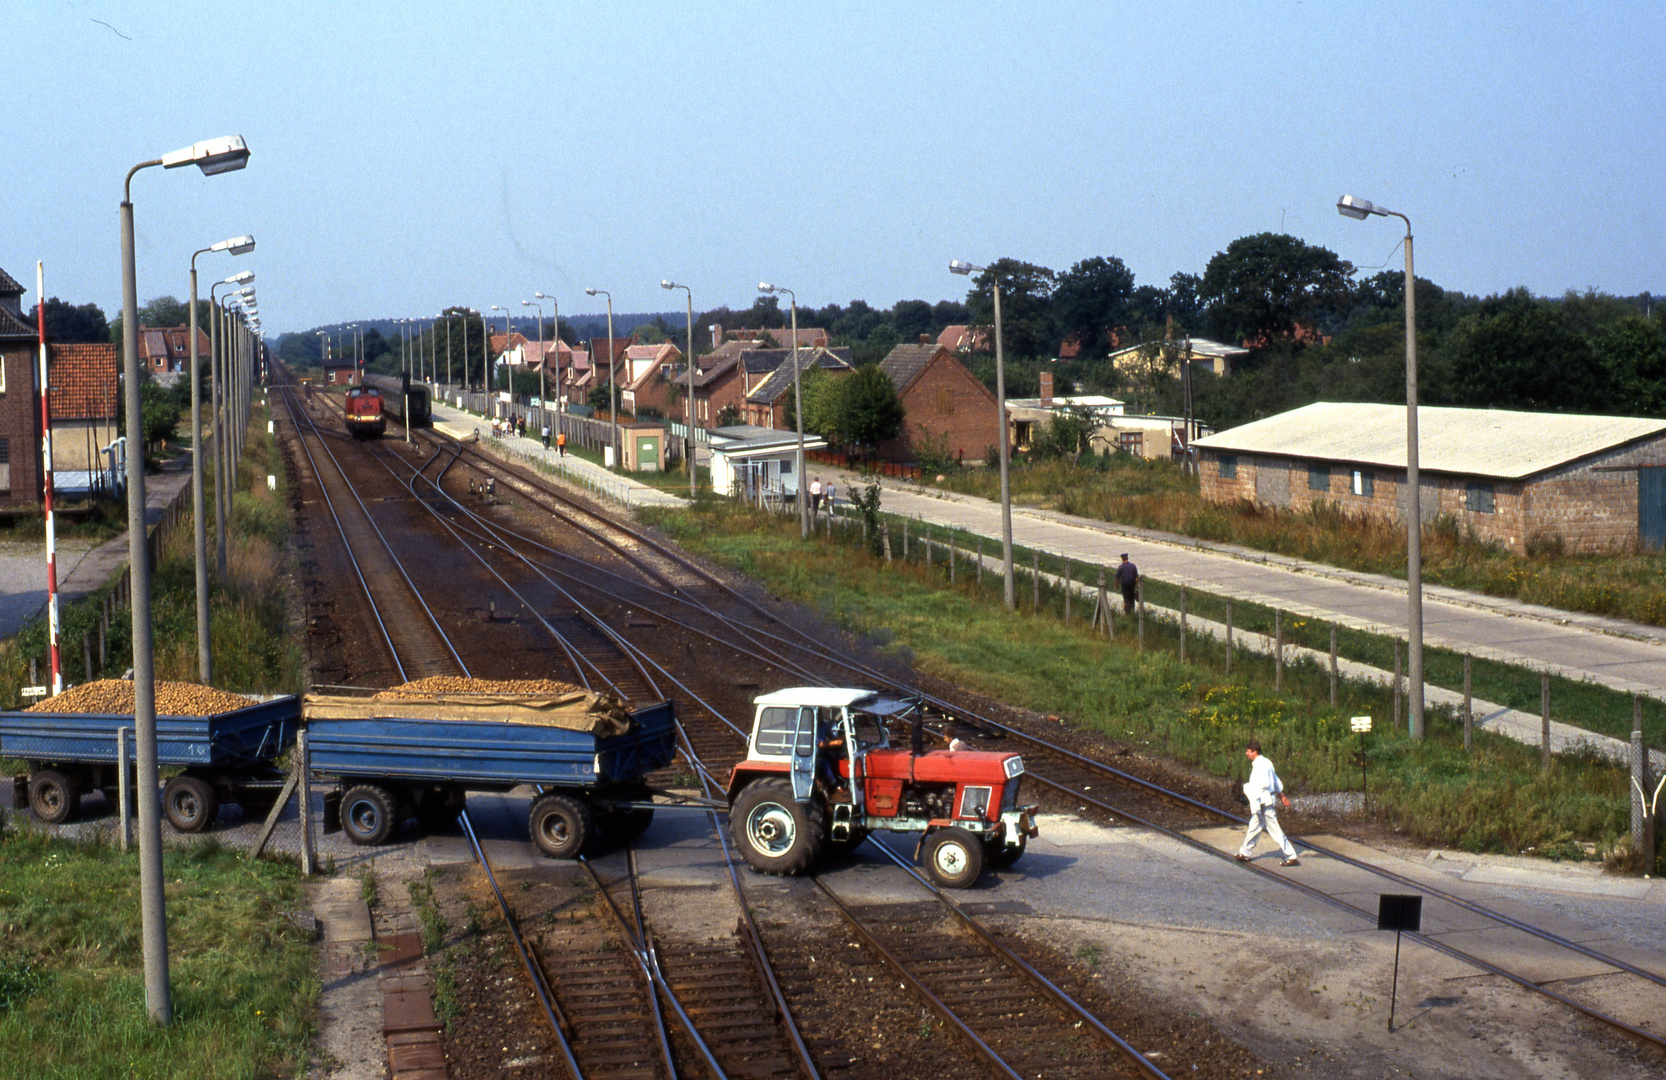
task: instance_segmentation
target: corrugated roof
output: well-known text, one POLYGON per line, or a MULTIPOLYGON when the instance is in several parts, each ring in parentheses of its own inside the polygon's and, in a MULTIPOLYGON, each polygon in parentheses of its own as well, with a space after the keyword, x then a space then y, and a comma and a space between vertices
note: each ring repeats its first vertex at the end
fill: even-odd
MULTIPOLYGON (((1517 480, 1666 430, 1666 421, 1640 418, 1439 407, 1418 408, 1420 469, 1429 471, 1517 480)), ((1340 461, 1390 468, 1405 469, 1406 410, 1404 406, 1360 403, 1317 403, 1196 440, 1195 446, 1208 450, 1340 461)))
MULTIPOLYGON (((790 358, 791 350, 782 351, 789 358, 778 364, 774 370, 748 394, 747 401, 758 404, 772 404, 793 385, 793 366, 790 358)), ((799 364, 800 370, 808 370, 815 365, 825 369, 849 371, 853 368, 850 349, 842 347, 835 349, 818 348, 812 351, 800 349, 799 364)))

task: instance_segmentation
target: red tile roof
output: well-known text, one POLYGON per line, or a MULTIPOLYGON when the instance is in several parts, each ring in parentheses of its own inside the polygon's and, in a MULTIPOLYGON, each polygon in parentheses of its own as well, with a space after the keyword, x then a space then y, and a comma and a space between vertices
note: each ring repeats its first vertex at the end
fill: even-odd
POLYGON ((117 414, 118 392, 118 363, 116 346, 112 343, 48 344, 51 416, 53 420, 69 421, 114 418, 117 414))

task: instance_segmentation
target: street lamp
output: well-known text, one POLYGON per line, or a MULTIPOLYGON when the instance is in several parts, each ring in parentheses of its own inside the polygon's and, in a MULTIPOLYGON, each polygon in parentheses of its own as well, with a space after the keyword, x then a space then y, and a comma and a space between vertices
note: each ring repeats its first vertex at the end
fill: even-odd
MULTIPOLYGON (((559 335, 559 304, 554 295, 541 292, 535 292, 535 298, 549 300, 552 306, 552 347, 556 353, 558 373, 558 414, 566 412, 565 403, 565 394, 560 384, 559 349, 560 344, 559 335)), ((541 374, 547 367, 547 356, 541 367, 541 374)), ((540 342, 542 341, 541 334, 541 307, 540 310, 540 342)), ((523 300, 523 304, 529 303, 523 300)), ((547 386, 543 389, 547 392, 547 386)))
POLYGON ((792 356, 794 375, 794 392, 797 440, 796 466, 797 472, 796 486, 801 528, 801 539, 809 539, 809 508, 806 501, 805 469, 804 424, 799 357, 799 343, 796 320, 796 294, 790 289, 760 281, 758 288, 760 292, 768 294, 783 292, 789 295, 791 308, 792 356))
POLYGON ((123 293, 123 342, 126 407, 128 506, 135 735, 137 761, 142 947, 147 1012, 153 1022, 166 1026, 173 1016, 168 976, 167 933, 163 884, 153 642, 150 605, 150 571, 147 539, 141 390, 138 352, 135 235, 131 185, 135 173, 158 164, 168 169, 195 163, 206 176, 241 169, 250 155, 241 135, 207 140, 132 167, 125 176, 120 213, 120 233, 123 293))
POLYGON ((687 335, 688 353, 686 358, 687 372, 687 396, 686 407, 687 425, 686 460, 689 473, 691 502, 697 498, 697 492, 694 423, 694 350, 692 340, 692 296, 690 288, 665 279, 661 283, 661 287, 667 290, 681 289, 685 291, 687 302, 687 335))
POLYGON ((611 296, 610 292, 587 286, 585 293, 591 296, 602 295, 606 297, 607 313, 609 364, 610 414, 614 431, 615 465, 623 468, 621 430, 618 420, 618 411, 611 296))
POLYGON ((210 645, 209 588, 208 582, 203 452, 204 454, 198 338, 198 280, 196 260, 200 254, 227 251, 234 255, 243 255, 255 248, 253 236, 245 235, 222 241, 193 253, 190 264, 189 289, 190 384, 192 447, 192 493, 199 676, 204 685, 212 684, 212 659, 210 645))
POLYGON ((949 267, 951 273, 967 276, 975 272, 988 272, 992 291, 995 325, 998 439, 1000 475, 1004 600, 1007 611, 1014 611, 1016 607, 1012 539, 1010 485, 1009 475, 1010 453, 1007 426, 999 275, 989 269, 958 260, 951 260, 949 267))
POLYGON ((214 317, 211 323, 211 410, 213 417, 216 476, 215 503, 216 537, 216 573, 223 581, 227 570, 227 553, 226 534, 230 495, 228 478, 231 450, 227 430, 229 426, 229 411, 226 406, 230 373, 227 359, 230 343, 230 328, 217 304, 214 290, 227 285, 243 286, 255 279, 253 271, 241 271, 212 286, 210 290, 211 307, 214 317))
MULTIPOLYGON (((512 334, 510 309, 506 306, 491 305, 491 310, 504 312, 506 333, 505 334, 504 355, 507 355, 512 334)), ((513 370, 508 373, 507 379, 509 386, 511 405, 513 401, 513 370)), ((493 373, 493 382, 495 385, 495 373, 493 373)))
POLYGON ((1345 194, 1337 202, 1338 213, 1361 221, 1372 215, 1399 217, 1405 224, 1405 312, 1407 465, 1406 480, 1408 615, 1408 664, 1409 696, 1408 724, 1413 740, 1425 737, 1423 661, 1423 638, 1421 560, 1421 495, 1419 465, 1415 320, 1415 286, 1412 230, 1408 216, 1345 194))
MULTIPOLYGON (((540 414, 541 418, 547 415, 547 357, 544 353, 542 331, 542 308, 540 304, 536 304, 529 300, 523 300, 521 305, 535 308, 538 312, 538 325, 537 329, 540 348, 540 414)), ((535 296, 542 298, 545 294, 535 292, 535 296)), ((557 338, 557 350, 560 343, 557 338)))

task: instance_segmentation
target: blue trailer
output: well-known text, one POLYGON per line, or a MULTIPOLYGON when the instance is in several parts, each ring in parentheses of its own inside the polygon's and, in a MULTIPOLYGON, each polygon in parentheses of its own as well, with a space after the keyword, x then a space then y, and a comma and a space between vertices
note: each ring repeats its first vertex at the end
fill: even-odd
MULTIPOLYGON (((221 801, 235 801, 254 813, 270 806, 284 779, 274 762, 293 745, 300 722, 299 699, 288 696, 209 716, 157 716, 158 764, 182 769, 163 788, 163 809, 170 822, 182 832, 199 832, 214 822, 221 801)), ((77 813, 82 794, 101 789, 113 803, 118 783, 118 731, 127 730, 127 763, 136 761, 133 715, 38 711, 0 711, 0 756, 24 760, 29 767, 25 800, 40 820, 55 824, 71 820, 77 813)))
POLYGON ((528 821, 532 839, 546 855, 574 858, 597 831, 624 837, 639 835, 652 820, 646 775, 669 764, 677 753, 674 707, 669 701, 630 710, 590 693, 554 697, 509 699, 484 695, 448 695, 419 701, 307 696, 304 706, 311 769, 335 780, 335 789, 325 794, 325 830, 342 829, 355 844, 385 843, 407 817, 430 823, 447 820, 461 810, 468 791, 503 792, 524 784, 539 790, 528 821))

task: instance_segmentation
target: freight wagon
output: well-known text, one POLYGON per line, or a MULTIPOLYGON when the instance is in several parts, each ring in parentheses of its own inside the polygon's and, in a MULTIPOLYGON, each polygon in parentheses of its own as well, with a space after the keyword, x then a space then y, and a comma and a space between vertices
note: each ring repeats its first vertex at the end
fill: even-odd
MULTIPOLYGON (((205 830, 215 819, 221 801, 234 801, 254 813, 269 809, 284 780, 274 762, 293 745, 301 721, 298 698, 287 696, 207 716, 157 715, 158 764, 181 769, 163 788, 163 810, 170 823, 183 833, 205 830)), ((114 805, 118 786, 118 732, 125 730, 128 766, 136 762, 135 721, 131 714, 17 711, 0 713, 0 756, 24 760, 30 771, 13 793, 16 807, 27 803, 40 820, 56 825, 76 817, 83 794, 101 790, 114 805)))
POLYGON ((406 818, 439 823, 457 815, 469 791, 502 792, 527 784, 539 790, 528 817, 532 840, 549 857, 573 858, 597 832, 625 839, 640 835, 653 820, 645 776, 668 765, 676 753, 675 716, 670 701, 630 710, 594 693, 511 696, 470 694, 430 695, 412 701, 390 693, 371 698, 308 695, 303 707, 313 771, 335 778, 336 788, 325 795, 325 830, 339 828, 356 844, 385 843, 406 818))

